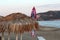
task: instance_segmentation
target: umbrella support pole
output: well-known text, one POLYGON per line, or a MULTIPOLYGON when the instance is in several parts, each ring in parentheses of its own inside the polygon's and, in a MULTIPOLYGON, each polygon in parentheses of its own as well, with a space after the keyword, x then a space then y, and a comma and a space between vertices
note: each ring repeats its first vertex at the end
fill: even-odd
POLYGON ((2 32, 2 40, 4 40, 4 32, 2 32))
POLYGON ((10 31, 8 34, 8 40, 10 40, 10 31))
POLYGON ((20 34, 20 40, 22 40, 22 34, 20 34))
POLYGON ((16 33, 16 40, 18 40, 18 33, 16 33))

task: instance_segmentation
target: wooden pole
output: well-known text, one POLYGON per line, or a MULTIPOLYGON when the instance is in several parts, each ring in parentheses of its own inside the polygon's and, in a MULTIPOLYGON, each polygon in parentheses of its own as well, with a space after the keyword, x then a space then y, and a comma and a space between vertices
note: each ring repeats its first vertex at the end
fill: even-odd
POLYGON ((10 32, 8 32, 8 40, 10 40, 10 32))
POLYGON ((4 40, 4 32, 2 32, 2 40, 4 40))
POLYGON ((18 33, 16 33, 16 40, 18 40, 18 33))
POLYGON ((22 34, 20 34, 20 40, 22 40, 22 34))

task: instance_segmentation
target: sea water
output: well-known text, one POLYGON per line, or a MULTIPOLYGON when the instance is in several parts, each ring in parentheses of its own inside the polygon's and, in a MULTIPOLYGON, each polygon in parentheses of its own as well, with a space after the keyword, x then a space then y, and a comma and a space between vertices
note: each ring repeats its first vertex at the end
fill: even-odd
POLYGON ((43 26, 52 27, 60 28, 60 20, 55 20, 53 21, 38 21, 39 25, 43 26))

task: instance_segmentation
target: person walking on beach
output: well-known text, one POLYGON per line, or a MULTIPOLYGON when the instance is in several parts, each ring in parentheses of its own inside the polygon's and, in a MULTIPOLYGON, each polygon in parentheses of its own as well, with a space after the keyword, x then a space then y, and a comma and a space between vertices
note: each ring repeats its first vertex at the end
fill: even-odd
POLYGON ((34 6, 32 9, 31 16, 31 18, 36 19, 36 10, 34 6))

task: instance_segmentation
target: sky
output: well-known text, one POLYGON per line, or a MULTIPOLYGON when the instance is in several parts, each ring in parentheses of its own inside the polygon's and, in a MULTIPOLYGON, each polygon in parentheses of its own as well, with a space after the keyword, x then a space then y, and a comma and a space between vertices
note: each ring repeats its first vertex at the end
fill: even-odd
POLYGON ((35 6, 39 6, 51 4, 60 4, 60 0, 0 0, 0 15, 5 16, 10 14, 11 13, 17 12, 21 12, 27 15, 30 15, 32 7, 35 6))

